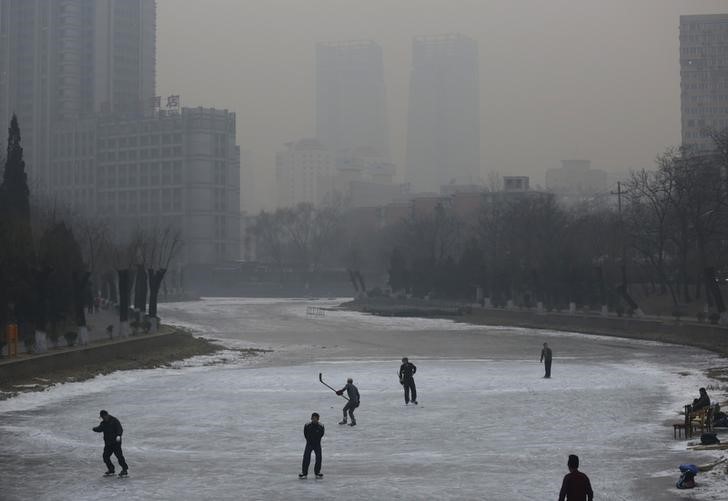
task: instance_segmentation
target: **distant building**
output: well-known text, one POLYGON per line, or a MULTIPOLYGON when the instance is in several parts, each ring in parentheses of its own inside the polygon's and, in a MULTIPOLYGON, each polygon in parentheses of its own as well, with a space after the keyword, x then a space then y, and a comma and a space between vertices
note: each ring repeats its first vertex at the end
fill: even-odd
POLYGON ((365 148, 373 151, 382 159, 389 159, 389 142, 386 109, 386 100, 381 47, 373 41, 363 40, 318 43, 317 48, 316 116, 317 122, 317 139, 326 147, 337 155, 343 153, 350 154, 358 149, 365 148))
POLYGON ((278 207, 292 207, 301 203, 309 203, 315 205, 322 203, 334 193, 335 155, 316 139, 302 139, 296 142, 286 143, 286 149, 277 153, 276 158, 276 184, 278 196, 278 207))
POLYGON ((53 129, 60 124, 89 116, 96 112, 139 115, 150 111, 155 93, 156 23, 156 0, 0 0, 0 124, 6 128, 13 113, 18 115, 22 133, 25 156, 30 176, 40 183, 39 187, 51 189, 49 168, 51 161, 49 146, 53 129))
POLYGON ((406 179, 417 192, 437 192, 441 186, 453 183, 459 184, 476 183, 480 180, 480 118, 478 50, 476 41, 463 35, 450 34, 415 38, 413 42, 413 59, 410 80, 408 123, 406 179))
POLYGON ((236 121, 234 112, 206 108, 183 108, 180 113, 146 117, 122 117, 115 115, 100 115, 67 123, 53 133, 51 143, 51 180, 55 200, 81 214, 105 218, 117 239, 126 237, 138 226, 142 228, 162 228, 169 226, 181 229, 184 242, 181 260, 183 264, 211 264, 240 259, 240 153, 236 143, 236 121))
POLYGON ((588 160, 562 160, 562 168, 549 169, 546 173, 546 189, 560 196, 577 197, 582 197, 589 196, 604 192, 608 189, 607 181, 608 177, 605 171, 591 168, 591 162, 588 160))
POLYGON ((529 176, 503 176, 503 190, 507 192, 518 192, 529 191, 529 176))
POLYGON ((684 145, 692 145, 701 150, 712 150, 714 146, 709 134, 710 129, 721 130, 728 128, 728 14, 715 14, 713 15, 686 15, 680 17, 680 59, 681 81, 681 117, 682 141, 684 145))

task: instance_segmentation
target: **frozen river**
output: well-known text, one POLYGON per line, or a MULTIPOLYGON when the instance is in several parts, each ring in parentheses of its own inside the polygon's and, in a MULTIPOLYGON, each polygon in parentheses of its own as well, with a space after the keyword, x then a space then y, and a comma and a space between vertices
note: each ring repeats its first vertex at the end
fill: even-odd
POLYGON ((216 363, 220 357, 201 357, 169 369, 122 372, 0 402, 0 500, 159 500, 452 499, 529 500, 556 499, 568 454, 577 453, 601 500, 675 499, 676 465, 687 459, 675 447, 665 421, 706 381, 700 372, 713 358, 704 352, 669 345, 529 330, 472 326, 441 320, 379 318, 346 311, 327 311, 324 317, 306 316, 306 305, 334 305, 325 301, 208 299, 203 302, 165 305, 162 314, 167 321, 184 325, 233 347, 261 347, 275 350, 252 359, 240 359, 231 351, 225 364, 216 363), (124 451, 131 470, 129 479, 103 478, 102 439, 91 430, 102 407, 120 419, 125 428, 124 451), (325 426, 323 480, 297 480, 303 446, 302 428, 312 411, 318 411, 325 426), (332 385, 342 387, 346 377, 353 377, 363 397, 355 429, 337 425, 343 400, 317 382, 320 371, 332 385), (405 407, 396 372, 404 354, 416 364, 420 407, 405 407), (538 357, 544 340, 554 349, 553 379, 545 381, 538 357))

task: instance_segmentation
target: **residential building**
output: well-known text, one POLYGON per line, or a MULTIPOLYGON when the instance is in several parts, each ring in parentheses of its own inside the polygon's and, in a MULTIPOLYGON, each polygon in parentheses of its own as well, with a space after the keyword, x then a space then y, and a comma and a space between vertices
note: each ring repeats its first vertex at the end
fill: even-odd
POLYGON ((680 48, 682 144, 696 147, 700 150, 710 150, 715 148, 710 136, 711 130, 722 130, 728 128, 728 14, 716 14, 712 15, 686 15, 680 17, 680 48))
POLYGON ((335 155, 320 142, 315 139, 308 138, 293 142, 286 143, 286 149, 277 153, 276 158, 276 183, 278 194, 278 207, 290 207, 303 203, 309 203, 315 205, 325 202, 334 193, 335 155))
POLYGON ((150 112, 155 93, 156 23, 156 0, 0 0, 0 123, 7 125, 13 113, 18 114, 29 173, 36 187, 51 189, 49 168, 51 132, 61 124, 91 115, 96 112, 139 115, 150 112))
POLYGON ((608 177, 605 171, 591 168, 591 162, 588 160, 562 160, 562 168, 549 169, 546 173, 546 189, 551 192, 563 197, 580 198, 591 196, 608 191, 607 181, 608 177))
POLYGON ((150 229, 170 226, 180 229, 184 244, 180 261, 184 264, 211 264, 240 259, 240 152, 236 142, 236 114, 227 111, 201 107, 143 117, 127 117, 116 115, 98 115, 68 123, 54 132, 51 144, 52 161, 51 178, 55 199, 78 213, 100 217, 108 222, 115 239, 122 240, 138 227, 150 229))
POLYGON ((373 151, 383 160, 389 159, 389 141, 386 111, 386 101, 381 47, 373 41, 361 40, 318 43, 317 48, 316 112, 317 128, 317 139, 327 148, 336 154, 351 154, 354 150, 365 148, 373 151))
POLYGON ((463 35, 449 34, 415 38, 413 44, 413 59, 410 80, 408 123, 406 179, 416 192, 437 192, 442 185, 478 183, 480 179, 480 118, 478 49, 476 41, 463 35))
POLYGON ((530 180, 528 176, 503 176, 503 190, 507 192, 516 192, 529 191, 530 187, 530 180))

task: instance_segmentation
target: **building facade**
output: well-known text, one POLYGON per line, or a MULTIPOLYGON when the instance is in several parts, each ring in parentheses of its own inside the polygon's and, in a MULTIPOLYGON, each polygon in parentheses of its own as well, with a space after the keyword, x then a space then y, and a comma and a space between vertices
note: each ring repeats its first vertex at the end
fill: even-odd
POLYGON ((317 49, 316 113, 317 121, 317 138, 323 145, 336 154, 349 154, 358 149, 364 148, 374 152, 383 159, 389 159, 389 141, 386 111, 386 96, 383 71, 382 48, 374 42, 367 40, 318 43, 317 49))
POLYGON ((728 128, 728 14, 717 14, 713 15, 688 15, 680 17, 680 59, 681 81, 681 124, 683 145, 689 145, 704 151, 713 149, 714 145, 710 136, 711 129, 718 131, 728 128))
POLYGON ((182 108, 180 112, 133 118, 114 115, 100 115, 68 123, 53 134, 51 143, 53 196, 58 204, 71 207, 75 213, 103 218, 109 225, 115 239, 122 241, 138 227, 149 229, 162 229, 169 226, 180 229, 184 243, 181 260, 183 264, 210 264, 240 259, 240 153, 236 141, 236 118, 234 113, 208 108, 182 108))
POLYGON ((334 189, 335 155, 320 142, 315 139, 308 138, 286 144, 286 149, 276 154, 276 180, 278 207, 292 207, 302 203, 317 205, 325 202, 328 196, 332 195, 334 189))
POLYGON ((606 171, 598 169, 592 169, 590 160, 562 160, 562 168, 548 169, 545 178, 547 190, 560 196, 577 200, 584 197, 587 197, 608 191, 608 177, 606 171))
POLYGON ((408 124, 406 180, 412 185, 414 191, 437 193, 442 185, 477 183, 480 178, 480 127, 478 50, 476 41, 466 36, 454 34, 414 38, 413 47, 413 59, 410 81, 408 124))
POLYGON ((51 131, 64 123, 89 116, 96 112, 139 115, 150 111, 155 93, 156 22, 156 0, 0 0, 0 123, 7 125, 13 113, 18 114, 29 173, 38 187, 50 188, 50 149, 51 131))

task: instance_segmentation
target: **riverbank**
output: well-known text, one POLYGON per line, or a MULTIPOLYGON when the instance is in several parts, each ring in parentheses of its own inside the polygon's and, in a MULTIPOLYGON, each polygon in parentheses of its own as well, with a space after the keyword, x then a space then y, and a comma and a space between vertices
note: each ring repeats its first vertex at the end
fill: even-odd
POLYGON ((387 298, 369 298, 355 300, 341 304, 341 308, 383 316, 407 316, 449 318, 462 322, 479 325, 505 326, 552 330, 654 341, 689 346, 708 350, 728 358, 728 328, 717 325, 693 322, 663 317, 635 317, 603 316, 596 314, 553 312, 538 312, 531 309, 517 309, 487 308, 455 303, 414 300, 394 300, 387 298))
POLYGON ((23 392, 42 391, 59 383, 84 381, 96 376, 122 370, 146 369, 166 366, 174 362, 201 355, 210 355, 225 348, 203 338, 199 338, 181 329, 163 326, 160 333, 93 343, 89 346, 55 349, 42 354, 0 359, 0 400, 10 398, 23 392))

